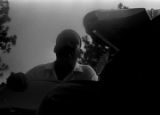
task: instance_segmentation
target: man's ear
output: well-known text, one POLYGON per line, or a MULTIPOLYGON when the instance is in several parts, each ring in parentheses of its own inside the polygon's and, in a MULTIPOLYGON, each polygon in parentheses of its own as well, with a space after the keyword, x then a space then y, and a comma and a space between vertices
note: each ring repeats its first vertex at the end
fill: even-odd
POLYGON ((77 51, 77 57, 80 58, 81 56, 82 51, 81 48, 78 48, 77 51))

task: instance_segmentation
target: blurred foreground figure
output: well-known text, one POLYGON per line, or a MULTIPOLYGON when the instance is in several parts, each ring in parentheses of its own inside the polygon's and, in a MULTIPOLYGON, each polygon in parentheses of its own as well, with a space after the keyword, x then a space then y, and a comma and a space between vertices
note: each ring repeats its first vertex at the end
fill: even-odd
POLYGON ((67 30, 63 30, 58 36, 56 41, 56 45, 54 49, 57 58, 55 62, 39 65, 35 67, 26 73, 28 79, 32 81, 33 80, 38 80, 55 81, 59 81, 82 80, 89 80, 98 81, 98 76, 97 76, 95 71, 88 65, 82 65, 77 63, 77 59, 79 58, 80 54, 81 43, 81 39, 77 32, 74 32, 76 31, 69 29, 65 29, 67 30))
POLYGON ((82 81, 78 80, 80 81, 73 81, 65 82, 60 85, 55 89, 50 92, 44 99, 40 105, 40 106, 38 110, 37 115, 64 115, 62 114, 70 115, 74 115, 93 114, 97 113, 100 114, 105 114, 103 113, 107 110, 103 109, 104 105, 106 108, 105 96, 104 87, 101 83, 93 81, 82 81))

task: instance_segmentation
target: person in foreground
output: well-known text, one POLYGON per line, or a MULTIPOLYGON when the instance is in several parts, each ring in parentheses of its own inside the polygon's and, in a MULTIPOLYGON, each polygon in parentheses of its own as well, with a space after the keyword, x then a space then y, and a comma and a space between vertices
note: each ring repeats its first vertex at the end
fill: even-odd
POLYGON ((67 29, 65 30, 64 30, 58 35, 56 40, 56 44, 54 48, 54 51, 56 55, 56 59, 55 61, 50 63, 44 64, 39 65, 33 68, 26 73, 27 79, 32 80, 37 80, 56 81, 61 81, 80 80, 85 80, 98 81, 98 77, 96 73, 92 67, 88 65, 83 65, 78 63, 77 61, 80 56, 81 46, 81 39, 77 32, 71 29, 67 29))
MULTIPOLYGON (((95 82, 97 81, 86 80, 80 81, 71 81, 60 83, 62 84, 58 87, 52 90, 45 96, 36 112, 36 115, 81 115, 85 114, 88 115, 92 114, 96 114, 100 115, 105 113, 106 111, 107 110, 102 108, 106 107, 106 102, 105 100, 106 98, 104 85, 100 83, 101 81, 95 82)), ((107 102, 108 105, 109 101, 109 99, 107 102)), ((106 95, 109 96, 109 94, 106 95)), ((107 107, 108 109, 110 108, 108 107, 107 107)))

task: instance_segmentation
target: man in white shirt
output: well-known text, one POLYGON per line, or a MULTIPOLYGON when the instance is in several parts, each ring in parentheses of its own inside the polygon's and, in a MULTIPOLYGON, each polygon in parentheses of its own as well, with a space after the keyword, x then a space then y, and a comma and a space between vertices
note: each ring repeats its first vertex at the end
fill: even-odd
POLYGON ((80 54, 81 43, 81 39, 77 32, 74 32, 76 31, 69 29, 65 29, 67 30, 63 30, 58 36, 56 41, 56 45, 54 49, 57 59, 53 62, 45 64, 42 64, 35 67, 28 71, 26 74, 28 80, 36 80, 57 81, 61 81, 80 80, 89 80, 98 81, 98 77, 96 73, 92 67, 88 65, 83 65, 78 63, 77 60, 79 58, 80 54))
POLYGON ((89 82, 98 81, 98 76, 97 76, 95 71, 93 70, 91 66, 87 65, 77 64, 77 60, 80 55, 80 49, 81 43, 79 35, 74 31, 69 29, 70 30, 65 30, 61 32, 58 36, 56 41, 56 45, 54 49, 55 54, 56 52, 57 59, 53 62, 39 65, 33 68, 26 73, 25 74, 21 73, 12 74, 10 78, 8 79, 7 84, 8 88, 12 90, 10 90, 5 95, 4 93, 5 100, 3 100, 3 103, 5 103, 9 106, 16 107, 20 107, 34 110, 38 109, 41 102, 44 97, 48 94, 50 90, 54 90, 60 86, 64 83, 71 82, 75 82, 76 79, 79 83, 79 80, 83 80, 83 82, 89 82))

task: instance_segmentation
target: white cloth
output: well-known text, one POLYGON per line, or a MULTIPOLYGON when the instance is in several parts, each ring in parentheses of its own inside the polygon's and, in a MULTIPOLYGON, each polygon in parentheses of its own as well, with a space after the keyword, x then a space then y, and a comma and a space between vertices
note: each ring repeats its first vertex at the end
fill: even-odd
MULTIPOLYGON (((28 80, 37 80, 35 81, 39 80, 52 81, 58 81, 57 75, 56 75, 54 67, 54 62, 51 63, 43 64, 42 64, 35 67, 28 71, 26 74, 28 80)), ((76 64, 73 71, 67 76, 66 76, 64 80, 66 81, 69 80, 89 80, 98 81, 98 77, 96 73, 91 66, 87 65, 84 65, 76 63, 76 64)), ((63 70, 62 71, 63 73, 63 70)))

